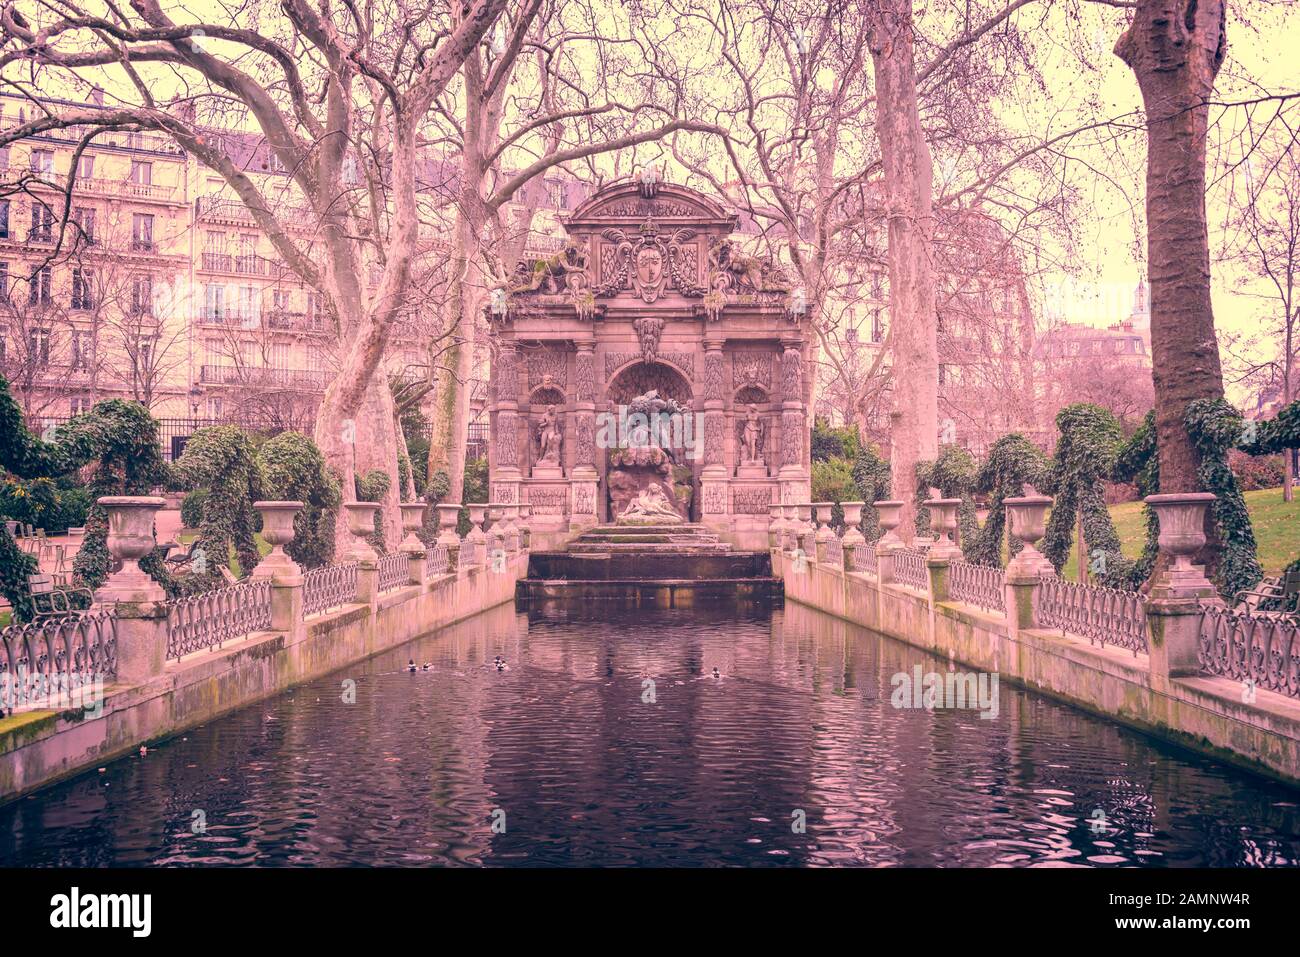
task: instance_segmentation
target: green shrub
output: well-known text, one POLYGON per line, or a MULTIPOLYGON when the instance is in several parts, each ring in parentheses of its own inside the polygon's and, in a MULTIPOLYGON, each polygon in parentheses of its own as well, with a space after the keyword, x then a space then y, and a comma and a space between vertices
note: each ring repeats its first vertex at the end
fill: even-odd
POLYGON ((185 495, 181 503, 180 515, 183 526, 190 529, 198 529, 202 521, 203 509, 209 494, 207 488, 198 488, 185 495))
POLYGON ((329 563, 333 558, 335 530, 341 498, 338 480, 327 466, 321 452, 310 438, 297 432, 285 432, 267 441, 258 451, 258 463, 263 475, 267 494, 273 499, 303 501, 304 507, 295 518, 295 538, 284 548, 287 554, 305 568, 314 568, 329 563))

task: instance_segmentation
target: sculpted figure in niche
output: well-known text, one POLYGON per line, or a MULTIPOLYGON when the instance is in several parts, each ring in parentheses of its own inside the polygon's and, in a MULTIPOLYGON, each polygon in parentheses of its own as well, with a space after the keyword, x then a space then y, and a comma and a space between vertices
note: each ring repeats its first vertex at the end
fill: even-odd
POLYGON ((551 404, 541 418, 538 428, 538 464, 551 465, 558 465, 560 461, 562 435, 555 410, 555 406, 551 404))
POLYGON ((744 421, 742 434, 743 462, 748 463, 761 463, 761 450, 763 430, 762 421, 754 404, 750 404, 744 421))

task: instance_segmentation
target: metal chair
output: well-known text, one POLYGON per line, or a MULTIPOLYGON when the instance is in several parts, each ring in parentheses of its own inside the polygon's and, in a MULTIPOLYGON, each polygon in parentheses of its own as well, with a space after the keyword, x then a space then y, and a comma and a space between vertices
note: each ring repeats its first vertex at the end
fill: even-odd
POLYGON ((1262 579, 1254 588, 1241 591, 1236 594, 1235 598, 1238 603, 1237 610, 1257 615, 1292 616, 1300 614, 1300 569, 1291 569, 1282 576, 1262 579))
POLYGON ((93 600, 93 593, 87 588, 56 586, 52 576, 48 574, 29 575, 29 588, 33 603, 35 618, 63 616, 80 614, 88 609, 93 600), (85 601, 85 607, 81 607, 80 602, 82 596, 85 601))

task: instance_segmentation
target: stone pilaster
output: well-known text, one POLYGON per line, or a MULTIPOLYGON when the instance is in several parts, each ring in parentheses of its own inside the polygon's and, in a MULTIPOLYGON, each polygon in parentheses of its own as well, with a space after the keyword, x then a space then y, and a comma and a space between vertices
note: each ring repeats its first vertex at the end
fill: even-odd
POLYGON ((578 531, 598 522, 597 499, 598 480, 595 411, 597 391, 596 367, 593 340, 579 340, 575 343, 577 351, 575 359, 575 404, 574 421, 575 449, 574 466, 570 475, 569 525, 570 531, 578 531))
POLYGON ((810 493, 810 466, 805 457, 804 446, 805 417, 803 399, 802 339, 790 338, 782 340, 781 379, 782 400, 779 479, 781 484, 783 500, 795 499, 803 502, 810 493))
POLYGON ((504 337, 498 347, 493 378, 494 400, 496 411, 492 439, 492 471, 490 477, 490 496, 494 501, 516 503, 520 500, 521 465, 522 459, 519 443, 518 399, 518 359, 515 341, 504 337))
POLYGON ((701 391, 704 433, 702 437, 704 467, 700 472, 701 494, 701 516, 704 522, 719 525, 725 524, 727 514, 730 510, 729 493, 725 400, 725 360, 723 351, 724 339, 707 337, 704 341, 704 371, 701 391))

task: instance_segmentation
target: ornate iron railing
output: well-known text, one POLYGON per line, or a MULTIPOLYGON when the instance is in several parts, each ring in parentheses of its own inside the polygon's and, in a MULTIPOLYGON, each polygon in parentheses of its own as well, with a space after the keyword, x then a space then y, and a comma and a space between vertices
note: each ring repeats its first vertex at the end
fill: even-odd
POLYGON ((828 564, 839 567, 843 567, 844 557, 843 546, 840 538, 836 538, 826 541, 824 548, 825 559, 828 564))
POLYGON ((322 613, 356 601, 358 562, 321 566, 304 574, 304 617, 322 613))
POLYGON ((1285 617, 1239 613, 1217 606, 1203 605, 1198 658, 1201 668, 1208 673, 1249 683, 1253 686, 1300 698, 1300 623, 1285 617))
POLYGON ((75 695, 84 685, 117 676, 116 618, 108 608, 84 613, 17 624, 0 629, 0 704, 7 708, 21 707, 25 699, 40 699, 53 693, 65 691, 75 695))
POLYGON ((378 589, 380 593, 402 587, 410 582, 409 557, 404 553, 399 551, 380 557, 378 564, 378 589))
POLYGON ((219 589, 173 600, 167 603, 168 625, 168 645, 166 655, 167 659, 178 659, 198 651, 218 648, 225 642, 241 639, 256 631, 269 630, 271 626, 271 583, 269 579, 242 582, 219 589))
POLYGON ((875 545, 870 543, 853 546, 852 555, 852 571, 863 572, 878 577, 878 566, 875 545))
POLYGON ((954 601, 970 604, 985 610, 1000 613, 1005 613, 1004 571, 1000 568, 981 566, 961 561, 955 561, 950 564, 949 575, 949 589, 951 597, 954 601))
POLYGON ((476 549, 473 543, 466 541, 462 541, 458 553, 458 568, 462 569, 470 567, 475 564, 476 549))
POLYGON ((1138 593, 1073 583, 1057 577, 1044 577, 1040 583, 1038 599, 1038 619, 1041 627, 1060 630, 1087 638, 1090 643, 1115 645, 1132 651, 1134 655, 1148 652, 1145 603, 1138 593))
POLYGON ((438 575, 447 574, 449 567, 449 547, 445 544, 436 544, 428 550, 428 571, 430 575, 438 575))
POLYGON ((925 552, 914 549, 907 548, 896 550, 893 554, 893 567, 895 581, 899 584, 923 591, 929 591, 929 580, 925 552))

